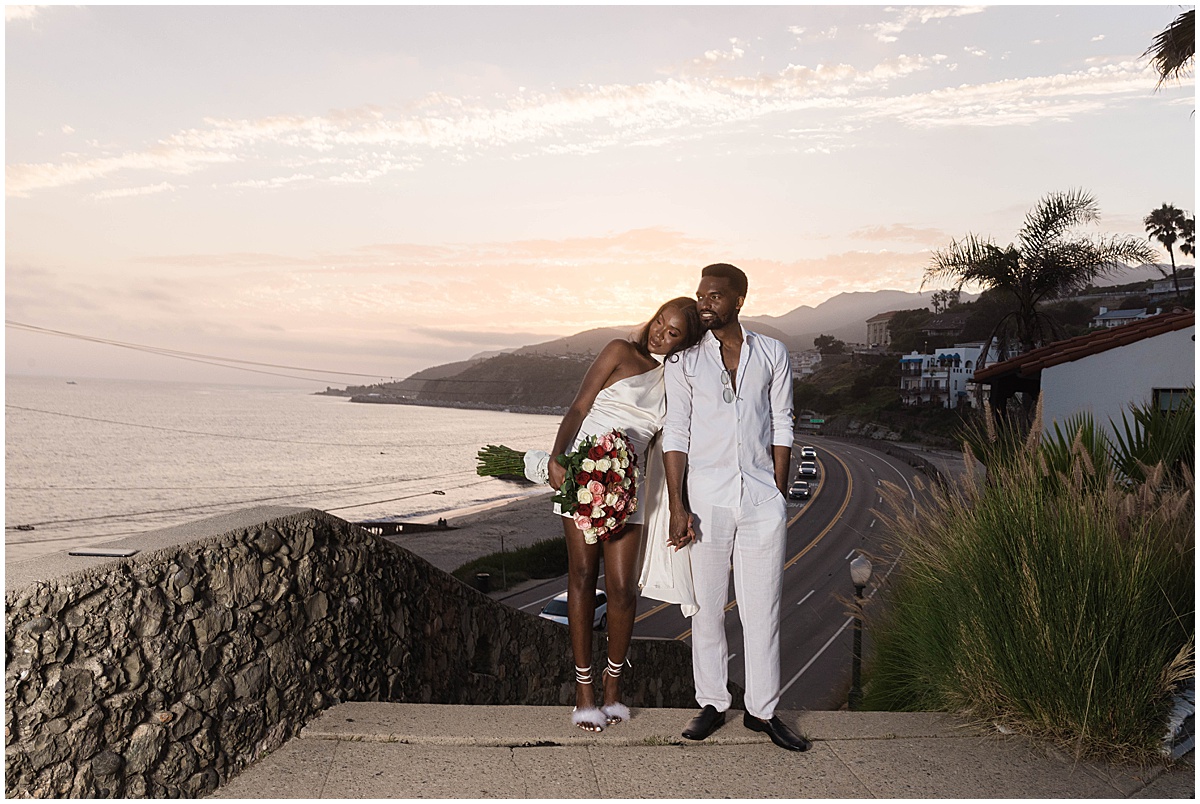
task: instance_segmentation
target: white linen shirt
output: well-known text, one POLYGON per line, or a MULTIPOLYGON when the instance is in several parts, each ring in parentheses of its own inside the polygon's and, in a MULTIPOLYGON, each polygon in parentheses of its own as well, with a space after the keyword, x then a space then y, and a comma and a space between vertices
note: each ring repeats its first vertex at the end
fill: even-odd
POLYGON ((724 369, 719 342, 711 331, 706 332, 699 343, 665 363, 667 409, 663 431, 663 450, 688 454, 687 488, 690 499, 703 499, 710 505, 738 507, 744 494, 755 506, 780 493, 775 481, 773 446, 791 446, 794 438, 792 373, 787 349, 780 341, 742 328, 743 340, 736 380, 737 393, 733 402, 724 402, 721 375, 724 369))

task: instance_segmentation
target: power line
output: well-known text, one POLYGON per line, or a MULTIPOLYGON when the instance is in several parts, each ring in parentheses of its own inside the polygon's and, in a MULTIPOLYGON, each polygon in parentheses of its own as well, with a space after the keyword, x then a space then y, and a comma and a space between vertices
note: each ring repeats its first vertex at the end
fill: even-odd
POLYGON ((36 326, 6 319, 5 323, 6 327, 28 332, 91 342, 122 348, 229 368, 308 381, 323 381, 318 378, 281 374, 244 367, 254 366, 332 375, 358 377, 376 377, 380 375, 324 369, 316 369, 232 358, 185 351, 128 342, 36 326))

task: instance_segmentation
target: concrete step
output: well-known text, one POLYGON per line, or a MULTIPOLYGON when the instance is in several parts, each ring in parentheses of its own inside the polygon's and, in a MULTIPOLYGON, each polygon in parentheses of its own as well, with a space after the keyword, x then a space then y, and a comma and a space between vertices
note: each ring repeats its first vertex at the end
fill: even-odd
POLYGON ((591 735, 572 726, 568 707, 464 706, 348 702, 325 711, 295 738, 238 775, 213 795, 218 798, 807 798, 938 797, 961 798, 1115 798, 1120 797, 1193 798, 1195 783, 1192 765, 1144 768, 1077 762, 1033 742, 937 713, 781 712, 779 716, 815 742, 811 751, 799 753, 777 749, 765 736, 745 729, 738 711, 707 741, 685 741, 679 734, 695 710, 637 709, 630 721, 591 735))

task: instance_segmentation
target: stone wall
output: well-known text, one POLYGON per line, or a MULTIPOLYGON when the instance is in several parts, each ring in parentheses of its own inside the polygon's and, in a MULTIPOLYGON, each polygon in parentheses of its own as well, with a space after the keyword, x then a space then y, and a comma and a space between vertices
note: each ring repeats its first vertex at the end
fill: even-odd
MULTIPOLYGON (((292 736, 319 711, 340 701, 388 701, 469 704, 573 704, 573 671, 566 628, 501 605, 399 547, 324 512, 307 510, 211 537, 110 562, 6 591, 6 793, 10 796, 201 796, 292 736)), ((690 654, 685 644, 671 640, 635 640, 630 656, 637 671, 626 675, 627 702, 635 706, 693 706, 690 654)), ((596 656, 603 661, 602 636, 596 635, 596 656)))

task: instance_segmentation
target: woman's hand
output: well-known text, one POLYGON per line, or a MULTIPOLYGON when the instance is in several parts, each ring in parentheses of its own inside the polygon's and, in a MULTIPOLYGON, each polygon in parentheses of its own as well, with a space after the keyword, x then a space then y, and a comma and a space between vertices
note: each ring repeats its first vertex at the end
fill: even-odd
POLYGON ((566 470, 556 459, 557 456, 551 456, 547 467, 548 475, 548 482, 551 487, 556 490, 560 489, 563 483, 566 479, 566 470))
POLYGON ((673 510, 670 517, 668 542, 676 551, 693 542, 696 536, 693 527, 693 516, 690 512, 673 510))

